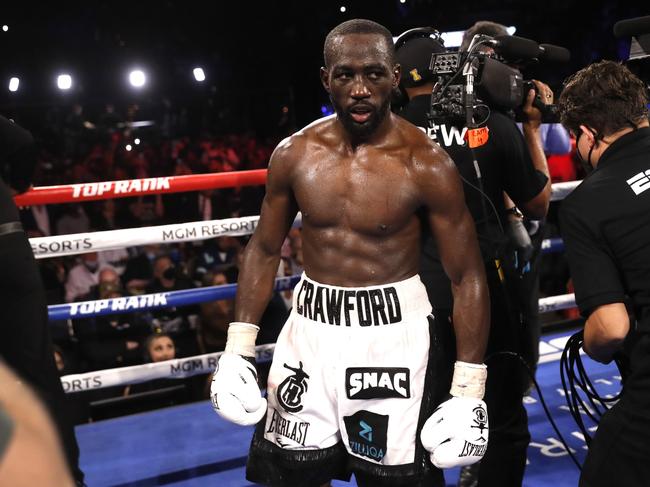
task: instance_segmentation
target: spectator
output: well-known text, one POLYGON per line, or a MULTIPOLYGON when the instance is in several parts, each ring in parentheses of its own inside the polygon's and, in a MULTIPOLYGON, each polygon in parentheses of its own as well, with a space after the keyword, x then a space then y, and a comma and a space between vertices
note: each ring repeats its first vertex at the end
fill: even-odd
POLYGON ((65 285, 65 298, 67 302, 71 302, 88 294, 91 288, 98 284, 98 270, 99 264, 97 252, 89 252, 91 253, 82 254, 77 264, 69 272, 65 285))
MULTIPOLYGON (((170 334, 178 345, 179 356, 188 356, 198 353, 195 333, 192 328, 189 316, 192 312, 196 313, 195 307, 185 307, 181 309, 172 306, 153 310, 152 312, 154 330, 170 334)), ((183 271, 175 266, 171 258, 167 254, 155 258, 153 265, 153 280, 147 288, 147 293, 158 293, 186 289, 192 287, 191 281, 184 275, 183 271)))
MULTIPOLYGON (((200 304, 200 315, 199 326, 197 335, 200 353, 206 353, 215 352, 224 350, 226 339, 228 325, 234 318, 234 304, 233 300, 217 300, 200 304)), ((203 283, 206 286, 216 286, 228 284, 227 276, 221 272, 213 273, 209 272, 204 276, 203 283)))
POLYGON ((56 235, 64 235, 89 232, 90 230, 90 221, 82 205, 80 204, 69 204, 64 207, 63 213, 56 222, 56 235))
POLYGON ((164 333, 155 333, 148 336, 145 341, 144 344, 145 361, 154 363, 169 360, 176 358, 176 349, 173 339, 168 335, 164 333))
MULTIPOLYGON (((77 320, 74 322, 75 333, 79 340, 82 357, 90 369, 95 370, 118 367, 140 363, 141 359, 140 342, 150 331, 150 325, 140 313, 128 313, 106 315, 77 320)), ((103 268, 98 275, 98 283, 85 298, 89 300, 118 298, 124 296, 119 276, 113 268, 103 268)))

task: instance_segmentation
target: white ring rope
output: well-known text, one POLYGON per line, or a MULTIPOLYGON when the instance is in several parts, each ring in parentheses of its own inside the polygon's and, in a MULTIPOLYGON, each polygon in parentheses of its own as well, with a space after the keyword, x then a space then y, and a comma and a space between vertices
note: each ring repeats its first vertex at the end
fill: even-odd
MULTIPOLYGON (((80 374, 74 374, 61 377, 64 391, 68 393, 118 386, 143 382, 156 379, 169 378, 184 378, 213 372, 219 357, 223 352, 217 352, 207 354, 155 363, 89 372, 80 374)), ((575 307, 574 293, 539 299, 539 306, 540 312, 546 312, 575 307)), ((258 363, 266 362, 272 359, 275 343, 256 346, 256 359, 258 363)))

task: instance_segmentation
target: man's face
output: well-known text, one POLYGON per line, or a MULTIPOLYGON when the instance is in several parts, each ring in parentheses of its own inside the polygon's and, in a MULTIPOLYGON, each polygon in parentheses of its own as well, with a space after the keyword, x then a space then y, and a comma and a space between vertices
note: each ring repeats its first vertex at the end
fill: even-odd
POLYGON ((330 59, 330 67, 321 69, 321 79, 339 119, 348 133, 354 137, 365 138, 374 133, 389 112, 391 92, 399 83, 399 66, 392 65, 389 53, 389 47, 380 35, 372 34, 348 34, 334 39, 330 59))

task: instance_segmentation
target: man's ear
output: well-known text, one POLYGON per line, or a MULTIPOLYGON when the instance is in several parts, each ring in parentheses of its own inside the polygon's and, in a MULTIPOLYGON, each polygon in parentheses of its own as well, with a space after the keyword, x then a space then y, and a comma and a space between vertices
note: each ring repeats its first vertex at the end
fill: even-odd
POLYGON ((325 67, 321 67, 320 70, 320 74, 321 82, 323 86, 328 93, 330 93, 329 72, 327 68, 325 67))
POLYGON ((585 125, 580 125, 580 129, 582 133, 582 136, 586 137, 586 139, 591 143, 589 144, 593 146, 596 142, 595 132, 592 129, 585 125))
POLYGON ((396 64, 393 69, 393 88, 397 88, 398 87, 401 80, 401 66, 400 64, 396 64))

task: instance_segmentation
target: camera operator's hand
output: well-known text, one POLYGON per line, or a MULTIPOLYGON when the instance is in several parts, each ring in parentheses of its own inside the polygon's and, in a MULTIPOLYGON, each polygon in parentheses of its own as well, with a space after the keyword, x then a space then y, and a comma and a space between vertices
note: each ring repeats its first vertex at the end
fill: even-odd
POLYGON ((528 124, 537 129, 542 123, 542 112, 534 106, 535 100, 537 98, 538 103, 549 105, 553 104, 553 92, 547 84, 537 80, 532 80, 536 88, 536 90, 531 89, 527 95, 526 101, 523 106, 522 109, 527 121, 523 124, 528 124))

